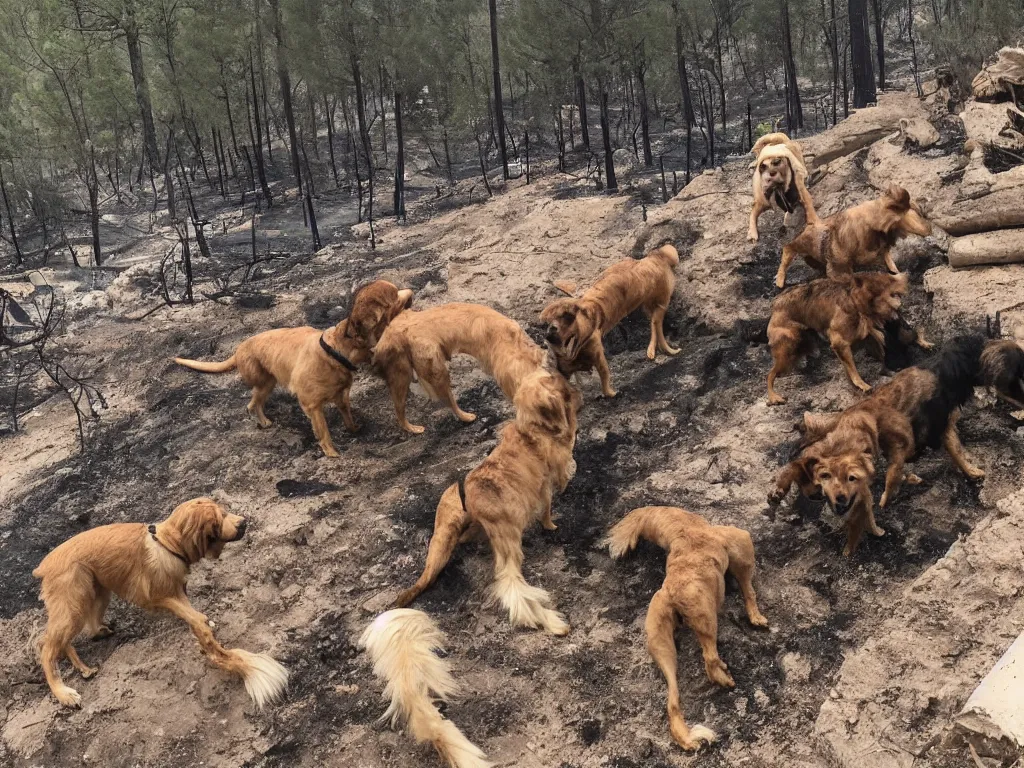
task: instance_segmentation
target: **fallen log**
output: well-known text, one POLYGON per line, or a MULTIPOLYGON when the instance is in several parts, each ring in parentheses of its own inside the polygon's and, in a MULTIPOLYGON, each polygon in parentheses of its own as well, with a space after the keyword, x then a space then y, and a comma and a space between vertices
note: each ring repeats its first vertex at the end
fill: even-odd
POLYGON ((956 268, 990 264, 1003 264, 1024 262, 1024 229, 1003 229, 953 238, 949 244, 948 257, 950 266, 956 268))
POLYGON ((1010 647, 972 694, 956 722, 956 730, 979 755, 1004 760, 1005 764, 1019 757, 1024 746, 1024 688, 1019 681, 1024 673, 1024 635, 1021 635, 1010 647))
POLYGON ((943 216, 939 215, 931 217, 931 221, 952 236, 959 236, 992 231, 1015 227, 1024 227, 1024 207, 1018 204, 1010 207, 997 205, 983 206, 972 206, 970 212, 956 213, 943 216))

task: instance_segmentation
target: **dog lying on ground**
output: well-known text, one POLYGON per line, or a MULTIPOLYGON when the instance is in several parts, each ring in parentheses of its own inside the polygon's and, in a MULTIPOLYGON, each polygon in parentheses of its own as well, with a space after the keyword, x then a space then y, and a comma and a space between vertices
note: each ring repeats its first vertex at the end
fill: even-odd
POLYGON ((425 427, 411 424, 406 418, 406 402, 410 384, 416 376, 431 399, 445 401, 461 422, 473 422, 477 416, 461 410, 452 390, 447 364, 455 354, 463 353, 474 357, 488 374, 493 376, 506 396, 514 400, 520 381, 544 364, 545 352, 526 335, 516 322, 489 307, 473 304, 452 303, 420 311, 404 311, 392 320, 376 345, 373 355, 373 369, 386 380, 400 426, 410 433, 421 434, 425 427))
POLYGON ((818 221, 812 199, 806 187, 808 173, 799 143, 792 140, 784 133, 771 133, 760 138, 752 148, 751 152, 756 158, 750 167, 754 170, 752 187, 754 199, 748 229, 748 241, 757 242, 759 238, 757 226, 759 217, 772 207, 784 211, 786 224, 790 214, 798 204, 804 207, 806 224, 818 221))
POLYGON ((891 250, 897 241, 911 234, 926 236, 931 233, 931 225, 923 216, 918 205, 912 201, 907 190, 892 183, 885 193, 877 199, 860 204, 823 220, 809 221, 800 235, 783 247, 781 263, 776 278, 776 286, 781 289, 785 284, 787 270, 796 256, 803 256, 809 266, 832 278, 845 278, 858 269, 883 264, 891 274, 900 273, 891 256, 891 250))
POLYGON ((717 615, 724 601, 726 572, 731 573, 739 583, 748 617, 752 625, 767 628, 768 622, 758 608, 752 581, 755 565, 755 553, 749 532, 730 526, 713 526, 697 515, 672 507, 643 507, 632 511, 611 529, 608 539, 610 555, 617 560, 636 547, 640 537, 649 540, 668 552, 665 581, 651 600, 646 619, 646 629, 648 650, 665 677, 668 687, 668 716, 671 736, 684 750, 696 750, 703 740, 712 744, 718 737, 704 726, 688 727, 681 711, 676 673, 677 655, 674 634, 680 616, 694 632, 701 647, 708 678, 717 685, 732 688, 735 684, 717 650, 717 615))
POLYGON ((642 307, 651 320, 651 336, 646 356, 653 361, 657 348, 669 355, 676 355, 680 350, 670 346, 664 336, 663 322, 675 285, 674 269, 679 263, 678 251, 670 244, 664 244, 640 260, 626 259, 615 264, 603 272, 595 284, 578 299, 565 298, 554 301, 543 310, 539 319, 550 326, 546 338, 556 357, 559 370, 566 378, 576 372, 597 370, 605 397, 614 397, 616 393, 611 384, 611 376, 601 338, 630 313, 642 307))
POLYGON ((370 360, 370 349, 368 341, 353 334, 350 318, 325 331, 309 327, 275 329, 258 334, 242 342, 231 357, 222 362, 204 362, 182 358, 173 358, 177 364, 206 373, 222 373, 237 370, 242 381, 252 389, 252 397, 245 410, 256 417, 260 427, 269 427, 272 423, 264 413, 264 405, 278 383, 295 394, 304 413, 310 419, 316 439, 327 457, 338 458, 339 454, 332 441, 323 409, 326 404, 333 403, 341 412, 346 428, 355 433, 358 428, 351 411, 350 391, 357 366, 370 360))
POLYGON ((836 514, 844 516, 847 530, 846 556, 854 552, 865 529, 878 536, 885 532, 875 524, 871 487, 878 455, 884 455, 888 463, 884 492, 879 505, 883 508, 891 501, 904 480, 914 485, 922 481, 912 473, 904 475, 905 464, 926 448, 944 447, 957 467, 971 480, 981 480, 985 473, 971 463, 959 439, 957 427, 960 412, 977 386, 991 386, 1011 400, 1024 397, 1024 350, 1016 342, 1000 340, 987 341, 980 335, 957 337, 943 347, 941 354, 922 365, 905 369, 869 397, 839 414, 824 415, 804 414, 801 454, 782 469, 768 503, 778 505, 795 482, 806 497, 816 498, 823 494, 836 514))
POLYGON ((373 661, 375 675, 386 683, 384 698, 390 697, 390 704, 381 719, 390 720, 393 727, 398 721, 405 721, 407 731, 417 743, 431 743, 442 758, 452 768, 488 768, 492 765, 481 750, 469 741, 451 721, 444 718, 434 703, 435 698, 445 701, 459 689, 451 675, 448 662, 435 653, 444 650, 445 636, 427 614, 414 609, 394 609, 378 615, 362 634, 359 645, 367 651, 373 661))
POLYGON ((188 624, 210 663, 241 678, 258 709, 275 700, 287 686, 288 672, 268 655, 221 647, 214 637, 206 617, 190 605, 185 589, 190 567, 203 558, 218 559, 225 544, 242 539, 248 522, 242 517, 228 513, 209 498, 197 498, 179 505, 164 522, 148 526, 138 523, 104 525, 76 535, 50 552, 33 572, 34 577, 42 580, 41 595, 49 618, 41 640, 40 661, 50 689, 61 705, 76 707, 81 705, 81 694, 64 684, 57 664, 64 655, 86 680, 97 672, 81 661, 71 643, 83 628, 92 638, 107 637, 112 631, 102 622, 112 593, 148 611, 166 610, 188 624))
POLYGON ((495 580, 491 594, 508 610, 512 625, 539 627, 555 635, 566 635, 570 628, 561 615, 550 608, 551 599, 547 592, 527 584, 521 572, 523 530, 537 519, 546 530, 555 530, 551 509, 553 493, 564 490, 577 468, 572 456, 581 396, 560 373, 538 370, 523 379, 515 396, 516 418, 503 428, 498 445, 485 460, 461 481, 448 487, 439 501, 424 570, 415 585, 401 593, 394 602, 397 607, 406 607, 433 583, 450 558, 457 544, 483 532, 489 541, 495 558, 495 580))
MULTIPOLYGON (((897 319, 908 281, 904 275, 893 276, 882 273, 865 273, 854 276, 846 283, 824 278, 790 288, 774 299, 768 329, 768 339, 773 361, 767 380, 769 406, 785 403, 787 399, 775 392, 774 383, 778 376, 787 374, 804 354, 808 332, 816 332, 826 337, 853 385, 865 392, 871 389, 858 372, 853 358, 852 345, 870 338, 878 351, 884 355, 885 336, 882 329, 886 323, 897 319)), ((918 334, 918 344, 925 348, 932 346, 918 334)))

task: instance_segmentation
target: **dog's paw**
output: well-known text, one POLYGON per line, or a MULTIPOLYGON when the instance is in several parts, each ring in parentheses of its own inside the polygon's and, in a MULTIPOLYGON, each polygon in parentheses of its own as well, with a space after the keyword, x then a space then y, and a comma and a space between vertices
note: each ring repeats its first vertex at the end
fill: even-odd
POLYGON ((778 507, 786 496, 787 491, 777 487, 769 492, 767 499, 769 507, 773 508, 778 507))
POLYGON ((67 686, 64 686, 54 691, 54 695, 63 706, 77 708, 81 706, 81 695, 75 690, 67 686))
POLYGON ((758 242, 759 238, 758 233, 756 229, 749 229, 747 237, 748 242, 753 243, 758 242))
POLYGON ((668 346, 663 350, 670 356, 676 356, 681 352, 681 348, 675 348, 668 346))
POLYGON ((776 406, 785 404, 787 402, 787 398, 776 393, 773 392, 768 395, 767 404, 769 406, 776 406))
POLYGON ((756 627, 765 628, 769 626, 768 619, 758 611, 753 613, 749 616, 749 620, 752 625, 756 627))
POLYGON ((727 670, 727 667, 724 662, 719 662, 720 666, 708 667, 707 673, 710 680, 721 687, 734 688, 735 684, 734 680, 727 670))
POLYGON ((608 398, 615 398, 617 395, 617 391, 613 389, 603 390, 603 395, 608 398))
POLYGON ((111 636, 113 632, 109 626, 105 625, 101 625, 92 635, 92 639, 97 640, 103 639, 111 636))
POLYGON ((910 485, 918 485, 923 482, 920 477, 913 473, 907 473, 904 478, 904 482, 910 485))
POLYGON ((884 536, 886 532, 884 529, 876 525, 870 529, 873 536, 879 537, 884 536))
POLYGON ((93 677, 97 673, 98 669, 91 667, 87 667, 83 670, 80 670, 80 673, 83 679, 89 679, 93 677))
POLYGON ((855 382, 854 384, 862 393, 867 393, 872 391, 872 386, 866 382, 860 381, 862 382, 855 382))
POLYGON ((654 347, 648 347, 646 354, 648 359, 653 361, 656 357, 656 352, 654 347))
POLYGON ((408 424, 403 428, 411 434, 415 435, 419 435, 425 433, 425 427, 418 425, 408 424))

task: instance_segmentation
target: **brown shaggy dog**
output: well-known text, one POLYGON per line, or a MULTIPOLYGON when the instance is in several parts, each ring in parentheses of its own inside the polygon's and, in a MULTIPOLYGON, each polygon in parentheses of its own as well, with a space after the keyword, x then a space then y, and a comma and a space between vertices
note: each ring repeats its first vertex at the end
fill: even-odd
MULTIPOLYGON (((841 282, 826 278, 816 280, 790 288, 774 299, 768 329, 768 338, 774 365, 768 375, 768 405, 784 404, 787 400, 774 390, 775 377, 787 374, 802 356, 806 333, 815 332, 827 337, 832 348, 842 363, 851 382, 862 391, 870 391, 871 387, 861 378, 854 363, 852 345, 870 338, 884 352, 884 335, 881 327, 888 321, 896 319, 908 282, 904 275, 893 276, 882 273, 856 274, 850 282, 841 282)), ((927 348, 932 346, 919 337, 918 343, 927 348)))
POLYGON ((371 348, 376 345, 387 326, 398 314, 412 306, 414 292, 408 288, 400 290, 392 283, 382 280, 376 280, 357 290, 353 298, 349 322, 353 335, 366 341, 371 348))
POLYGON ((332 441, 323 410, 325 404, 334 403, 340 410, 346 427, 354 433, 358 428, 351 411, 350 390, 357 365, 370 361, 369 341, 355 335, 351 329, 350 320, 345 320, 324 332, 310 327, 276 329, 258 334, 242 342, 231 357, 222 362, 204 362, 174 357, 176 363, 205 373, 223 373, 237 369, 241 380, 252 389, 252 397, 245 410, 255 416, 261 428, 271 426, 263 407, 276 385, 280 384, 295 394, 303 411, 311 421, 315 437, 327 457, 340 457, 332 441))
POLYGON ((751 211, 747 238, 751 242, 759 241, 757 222, 761 214, 773 207, 784 211, 787 224, 790 213, 800 204, 805 208, 805 219, 808 224, 819 220, 815 211, 812 199, 806 187, 808 174, 800 145, 783 133, 771 133, 760 138, 752 148, 751 152, 756 158, 750 167, 754 170, 752 186, 754 202, 751 211))
POLYGON ((755 565, 755 553, 749 532, 730 526, 713 526, 699 516, 674 507, 645 507, 634 510, 611 529, 608 540, 611 556, 616 560, 635 548, 640 538, 649 540, 668 552, 665 581, 651 600, 646 619, 647 648, 663 673, 668 686, 668 715, 671 736, 685 750, 696 750, 702 741, 713 742, 718 737, 704 726, 688 727, 681 711, 676 675, 677 655, 674 634, 680 616, 693 631, 701 647, 708 679, 721 686, 732 688, 735 684, 717 650, 717 615, 724 601, 726 572, 731 573, 739 583, 749 621, 756 627, 768 627, 768 622, 758 608, 752 581, 755 565))
POLYGON ((550 326, 546 339, 555 355, 560 372, 567 377, 576 372, 597 369, 603 392, 608 398, 617 395, 611 384, 611 376, 604 350, 602 337, 628 315, 640 307, 651 318, 651 336, 646 356, 653 361, 657 348, 669 355, 677 355, 679 350, 670 346, 664 336, 663 322, 675 285, 674 269, 679 263, 678 253, 674 246, 666 243, 639 260, 626 259, 615 264, 603 272, 595 284, 578 299, 566 298, 554 301, 543 310, 539 319, 550 326))
POLYGON ((980 335, 957 337, 943 347, 942 353, 921 366, 906 368, 870 396, 840 414, 824 415, 804 414, 802 452, 781 471, 768 502, 774 506, 782 500, 795 482, 810 499, 823 494, 835 512, 846 519, 847 539, 844 555, 853 554, 865 529, 880 537, 885 532, 875 524, 871 487, 877 458, 882 453, 888 461, 885 488, 879 506, 886 507, 904 480, 914 485, 922 481, 914 473, 904 474, 905 464, 927 447, 944 447, 958 468, 971 480, 982 480, 984 472, 972 465, 959 439, 957 424, 962 406, 970 399, 976 386, 991 385, 1011 401, 1021 396, 1024 385, 1024 350, 1013 341, 987 341, 980 335))
POLYGON ((411 424, 406 417, 406 401, 410 384, 416 376, 430 398, 445 401, 462 422, 473 422, 477 416, 460 409, 452 390, 447 364, 455 354, 463 353, 474 357, 488 374, 493 376, 507 397, 514 399, 522 378, 542 367, 545 359, 545 352, 530 339, 517 323, 491 308, 474 304, 452 303, 420 311, 405 311, 392 320, 373 351, 373 369, 386 380, 400 426, 410 433, 421 434, 425 427, 411 424))
POLYGON ((551 511, 553 493, 564 490, 577 468, 572 456, 581 396, 560 374, 539 369, 523 379, 515 396, 516 418, 503 428, 499 444, 483 462, 459 482, 446 489, 438 505, 433 536, 430 541, 424 571, 414 586, 401 593, 394 602, 397 607, 405 607, 432 584, 449 560, 457 544, 481 532, 487 536, 495 557, 495 580, 491 595, 508 610, 513 625, 542 628, 555 635, 566 635, 570 628, 561 615, 550 608, 551 599, 546 591, 528 584, 522 574, 522 533, 529 524, 538 520, 545 529, 554 530, 551 511))
POLYGON ((922 215, 918 206, 911 201, 909 193, 899 185, 891 184, 883 196, 848 209, 828 218, 808 223, 801 234, 783 248, 781 263, 776 278, 777 288, 784 288, 788 268, 796 256, 801 255, 811 267, 831 277, 841 278, 852 274, 855 269, 882 264, 893 274, 900 273, 889 253, 897 241, 909 234, 925 236, 931 233, 931 225, 922 215))
POLYGON ((248 692, 258 708, 276 699, 287 686, 288 672, 268 655, 224 648, 215 640, 206 616, 190 606, 185 589, 189 568, 203 558, 217 559, 226 543, 241 540, 246 528, 246 519, 226 512, 210 498, 199 498, 181 504, 160 524, 147 526, 140 523, 106 525, 78 534, 50 552, 32 574, 42 581, 41 595, 49 618, 41 642, 41 664, 52 693, 64 706, 80 706, 82 696, 63 682, 57 665, 65 654, 83 678, 90 678, 97 672, 83 663, 71 643, 83 628, 93 638, 108 636, 112 631, 102 622, 112 593, 149 611, 165 610, 188 623, 210 663, 243 679, 248 692))

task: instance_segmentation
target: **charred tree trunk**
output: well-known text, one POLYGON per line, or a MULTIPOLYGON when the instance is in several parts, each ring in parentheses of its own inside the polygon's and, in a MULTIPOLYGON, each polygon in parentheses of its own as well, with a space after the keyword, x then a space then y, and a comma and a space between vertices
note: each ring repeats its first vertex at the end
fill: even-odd
POLYGON ((222 198, 226 198, 226 193, 224 185, 224 175, 226 175, 226 168, 222 169, 222 159, 217 140, 216 129, 211 127, 211 141, 214 152, 217 169, 218 181, 220 191, 222 198))
POLYGON ((268 207, 272 206, 273 202, 265 171, 262 149, 263 139, 259 108, 259 99, 252 56, 250 50, 250 77, 252 93, 252 103, 254 115, 253 124, 255 128, 255 134, 253 140, 254 153, 262 192, 267 202, 268 207))
POLYGON ((445 153, 446 167, 447 174, 450 186, 454 186, 455 182, 453 169, 450 152, 447 130, 445 126, 442 126, 443 134, 442 132, 443 144, 445 153))
POLYGON ((603 84, 604 83, 600 83, 601 93, 601 108, 600 113, 602 134, 605 156, 605 165, 607 188, 609 192, 617 192, 617 183, 614 166, 613 152, 611 144, 608 108, 608 96, 603 84))
POLYGON ((302 192, 302 178, 291 93, 290 77, 285 60, 285 49, 279 0, 270 0, 274 23, 275 51, 285 119, 289 136, 291 163, 300 196, 302 192))
POLYGON ((781 17, 787 96, 787 113, 790 119, 789 129, 802 129, 804 124, 793 48, 788 0, 781 0, 781 17))
POLYGON ((91 170, 87 185, 90 207, 90 217, 94 262, 95 266, 99 267, 102 263, 102 257, 100 237, 100 217, 98 196, 99 184, 96 170, 95 153, 94 148, 90 148, 90 158, 91 170))
POLYGON ((853 88, 853 108, 863 108, 876 101, 876 93, 872 67, 868 26, 867 0, 848 0, 853 88))
POLYGON ((490 27, 490 35, 493 83, 494 106, 496 125, 496 131, 503 171, 503 177, 506 181, 509 177, 507 152, 500 72, 497 25, 497 17, 496 0, 488 0, 490 27))
POLYGON ((385 96, 385 71, 382 63, 379 68, 379 105, 381 120, 381 127, 382 147, 384 159, 385 166, 388 161, 388 151, 386 121, 385 96))
POLYGON ((878 73, 877 81, 879 90, 885 90, 885 66, 884 43, 884 24, 882 4, 880 0, 871 0, 875 31, 876 55, 877 59, 878 73))
POLYGON ((642 61, 637 70, 637 80, 639 88, 641 130, 644 165, 649 168, 653 166, 653 158, 650 139, 648 102, 644 74, 645 65, 642 61))
POLYGON ((150 168, 151 176, 162 168, 165 185, 165 191, 168 197, 168 211, 171 218, 175 218, 173 184, 167 162, 161 166, 153 117, 149 87, 144 68, 139 29, 133 0, 127 0, 124 7, 124 19, 122 26, 126 40, 136 99, 142 120, 144 145, 150 168))
POLYGON ((396 138, 397 143, 395 169, 394 198, 394 210, 396 218, 405 221, 404 186, 404 145, 402 115, 402 94, 397 90, 394 94, 394 107, 396 138))
POLYGON ((13 212, 7 195, 5 181, 3 175, 2 167, 0 167, 0 193, 2 196, 10 227, 12 241, 15 251, 16 264, 21 265, 23 262, 23 257, 18 240, 13 212))
POLYGON ((585 149, 589 151, 590 147, 586 93, 586 87, 582 76, 578 76, 576 80, 576 85, 580 123, 580 133, 581 141, 585 149))
POLYGON ((681 92, 682 102, 683 118, 687 126, 688 132, 695 123, 695 118, 692 101, 692 97, 685 64, 685 58, 683 52, 683 37, 682 24, 679 15, 678 0, 673 0, 672 6, 676 21, 675 34, 676 62, 681 92))
POLYGON ((356 93, 358 129, 360 133, 363 150, 365 156, 368 172, 368 196, 367 219, 370 226, 370 236, 371 248, 375 248, 375 237, 373 225, 374 164, 368 126, 366 122, 361 73, 357 55, 353 52, 350 57, 356 93))
POLYGON ((323 99, 326 119, 327 123, 328 141, 329 156, 332 172, 336 187, 340 187, 340 181, 336 163, 334 147, 334 116, 335 112, 333 107, 329 105, 328 98, 325 93, 323 99))

